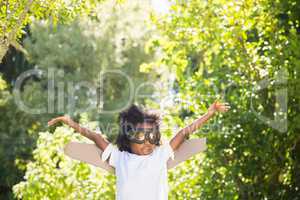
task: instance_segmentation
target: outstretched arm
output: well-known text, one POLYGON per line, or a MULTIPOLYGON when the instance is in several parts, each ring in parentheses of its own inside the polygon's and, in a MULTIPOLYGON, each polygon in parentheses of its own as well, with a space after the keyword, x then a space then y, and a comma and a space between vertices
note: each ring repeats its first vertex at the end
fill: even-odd
POLYGON ((171 146, 173 150, 175 150, 184 142, 185 138, 198 129, 204 124, 211 118, 215 115, 216 112, 226 112, 228 111, 230 107, 228 104, 229 103, 220 103, 217 101, 215 101, 209 108, 207 113, 202 116, 193 122, 189 125, 177 132, 174 137, 170 140, 170 146, 171 146))
POLYGON ((50 126, 60 121, 66 124, 74 129, 82 135, 95 142, 96 145, 103 151, 108 146, 109 142, 99 133, 97 133, 79 125, 79 124, 73 121, 70 117, 66 116, 61 116, 51 120, 48 122, 48 126, 50 126))

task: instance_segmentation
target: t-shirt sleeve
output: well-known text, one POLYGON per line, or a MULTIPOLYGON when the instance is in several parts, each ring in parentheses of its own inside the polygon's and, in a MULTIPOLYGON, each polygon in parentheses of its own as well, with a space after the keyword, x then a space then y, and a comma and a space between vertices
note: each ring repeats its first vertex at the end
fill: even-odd
POLYGON ((170 158, 174 160, 174 152, 172 148, 169 143, 170 142, 166 142, 159 148, 161 148, 160 151, 161 155, 160 155, 163 160, 164 161, 166 162, 170 158))
POLYGON ((108 160, 109 165, 114 166, 112 167, 116 167, 117 162, 119 158, 121 151, 114 145, 110 143, 104 150, 102 153, 101 160, 104 161, 106 161, 109 157, 109 162, 108 160))

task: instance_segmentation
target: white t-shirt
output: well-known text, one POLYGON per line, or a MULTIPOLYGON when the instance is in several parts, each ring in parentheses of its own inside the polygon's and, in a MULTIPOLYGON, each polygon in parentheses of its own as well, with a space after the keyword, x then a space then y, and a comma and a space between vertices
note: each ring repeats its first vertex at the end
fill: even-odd
POLYGON ((156 146, 152 153, 147 155, 139 155, 127 152, 128 151, 120 151, 115 145, 109 144, 106 148, 102 154, 102 160, 106 161, 110 155, 109 164, 114 167, 117 179, 116 196, 116 200, 167 200, 169 187, 168 187, 167 164, 168 159, 170 158, 174 159, 174 154, 173 150, 169 144, 169 142, 166 142, 160 146, 156 146))

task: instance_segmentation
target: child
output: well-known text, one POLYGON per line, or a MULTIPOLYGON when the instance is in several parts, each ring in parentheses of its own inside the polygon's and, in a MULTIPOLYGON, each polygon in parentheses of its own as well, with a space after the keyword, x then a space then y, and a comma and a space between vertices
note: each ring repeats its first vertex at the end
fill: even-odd
POLYGON ((59 121, 65 123, 86 137, 90 139, 103 151, 101 159, 104 161, 107 160, 110 165, 115 168, 117 180, 116 200, 168 200, 167 163, 169 158, 173 158, 174 151, 180 146, 189 135, 200 127, 217 112, 226 112, 230 108, 228 104, 215 101, 209 108, 207 113, 188 126, 182 129, 168 142, 162 144, 159 128, 159 124, 160 120, 157 114, 144 111, 134 105, 119 114, 120 130, 117 139, 117 147, 108 142, 102 135, 94 132, 86 128, 82 127, 67 116, 63 116, 55 118, 48 122, 49 126, 59 121))

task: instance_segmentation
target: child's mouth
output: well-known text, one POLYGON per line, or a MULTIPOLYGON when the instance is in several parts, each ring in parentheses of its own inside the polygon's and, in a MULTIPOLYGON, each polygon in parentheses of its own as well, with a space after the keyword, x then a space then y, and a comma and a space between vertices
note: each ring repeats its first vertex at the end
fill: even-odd
POLYGON ((151 148, 146 148, 144 151, 144 153, 149 154, 153 151, 152 150, 151 148))

